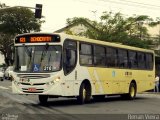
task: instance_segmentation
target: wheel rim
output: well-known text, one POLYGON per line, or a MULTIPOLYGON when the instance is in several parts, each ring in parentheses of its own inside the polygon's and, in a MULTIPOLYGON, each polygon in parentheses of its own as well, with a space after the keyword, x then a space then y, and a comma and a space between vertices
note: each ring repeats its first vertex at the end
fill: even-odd
POLYGON ((132 85, 130 92, 131 97, 134 97, 135 93, 135 89, 132 85))
POLYGON ((83 89, 83 100, 85 100, 86 96, 86 89, 83 89))

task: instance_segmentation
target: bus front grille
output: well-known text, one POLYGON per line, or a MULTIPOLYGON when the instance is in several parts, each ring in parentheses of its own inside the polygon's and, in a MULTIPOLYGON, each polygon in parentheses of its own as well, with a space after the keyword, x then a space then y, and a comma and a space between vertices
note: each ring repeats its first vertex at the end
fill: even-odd
POLYGON ((23 78, 36 79, 46 78, 50 77, 50 74, 18 74, 17 76, 21 78, 23 78))
POLYGON ((39 85, 45 85, 47 83, 32 83, 34 84, 26 83, 20 83, 23 85, 32 85, 30 86, 39 85))
POLYGON ((22 91, 25 93, 43 93, 43 91, 33 91, 35 92, 31 91, 33 92, 29 91, 22 91))

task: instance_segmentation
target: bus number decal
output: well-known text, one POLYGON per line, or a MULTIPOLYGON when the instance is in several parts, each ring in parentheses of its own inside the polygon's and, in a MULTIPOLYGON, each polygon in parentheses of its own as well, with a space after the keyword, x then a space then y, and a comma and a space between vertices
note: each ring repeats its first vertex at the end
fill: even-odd
POLYGON ((43 69, 45 71, 52 71, 52 66, 44 66, 43 69))
POLYGON ((20 43, 25 43, 26 41, 25 37, 21 37, 20 39, 20 43))

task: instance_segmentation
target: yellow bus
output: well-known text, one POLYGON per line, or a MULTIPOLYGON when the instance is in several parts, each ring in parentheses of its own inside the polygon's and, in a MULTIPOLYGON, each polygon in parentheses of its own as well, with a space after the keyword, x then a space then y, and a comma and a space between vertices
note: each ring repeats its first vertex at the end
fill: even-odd
POLYGON ((141 92, 153 89, 154 85, 155 72, 154 53, 152 50, 143 49, 124 45, 107 42, 85 38, 81 37, 73 36, 61 33, 30 33, 26 34, 22 34, 15 37, 14 46, 15 51, 14 56, 14 70, 12 76, 12 89, 13 93, 18 94, 33 94, 39 96, 39 101, 43 104, 47 102, 48 98, 61 97, 76 97, 78 101, 82 104, 87 102, 92 99, 103 99, 107 95, 113 95, 118 94, 126 98, 130 99, 134 99, 137 92, 141 92))

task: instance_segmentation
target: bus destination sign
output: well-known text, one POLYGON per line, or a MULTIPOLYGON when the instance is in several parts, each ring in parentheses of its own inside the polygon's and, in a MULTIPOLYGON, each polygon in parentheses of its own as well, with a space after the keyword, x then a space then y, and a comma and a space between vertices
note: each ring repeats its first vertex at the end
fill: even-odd
POLYGON ((52 35, 38 34, 30 34, 32 35, 27 35, 19 36, 15 38, 15 43, 39 43, 54 42, 60 42, 60 37, 57 35, 52 35))

